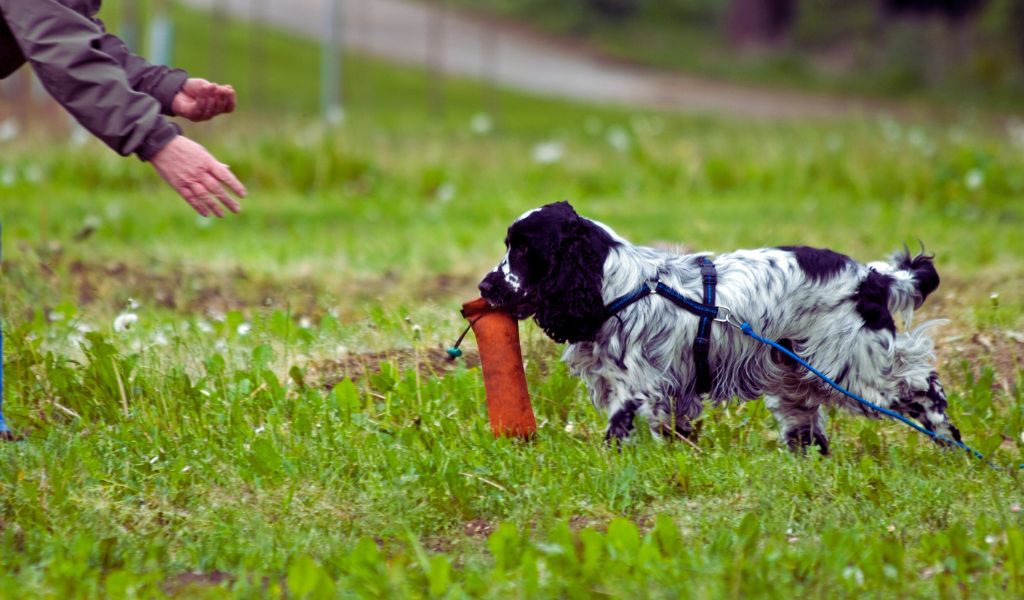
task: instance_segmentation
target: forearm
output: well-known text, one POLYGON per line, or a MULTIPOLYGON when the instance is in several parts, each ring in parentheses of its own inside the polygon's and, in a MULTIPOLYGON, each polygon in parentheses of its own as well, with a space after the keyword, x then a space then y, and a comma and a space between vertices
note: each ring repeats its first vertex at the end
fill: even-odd
POLYGON ((180 130, 160 116, 161 106, 156 99, 133 88, 122 64, 103 49, 105 32, 92 20, 54 0, 0 0, 0 7, 26 58, 33 67, 46 90, 86 129, 122 155, 136 153, 144 160, 148 160, 174 138, 180 130))
MULTIPOLYGON (((174 97, 181 89, 188 77, 187 73, 183 70, 160 65, 153 65, 141 57, 132 53, 122 40, 111 34, 104 32, 101 41, 101 50, 111 56, 123 67, 129 83, 134 90, 144 93, 154 98, 159 102, 162 114, 173 115, 172 104, 174 97)), ((102 22, 96 21, 102 30, 102 22)))

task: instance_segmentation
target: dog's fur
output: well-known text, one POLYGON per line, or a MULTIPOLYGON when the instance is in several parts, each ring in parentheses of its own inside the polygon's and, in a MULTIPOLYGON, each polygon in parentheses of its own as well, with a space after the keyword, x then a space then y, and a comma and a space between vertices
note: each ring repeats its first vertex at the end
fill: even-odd
MULTIPOLYGON (((604 306, 655 278, 691 299, 702 301, 699 254, 677 254, 631 244, 602 224, 579 216, 566 201, 527 212, 510 226, 506 240, 507 254, 479 285, 483 298, 522 319, 532 316, 552 340, 569 343, 562 357, 574 373, 585 380, 595 407, 608 415, 606 439, 620 441, 630 436, 635 415, 643 415, 656 437, 664 434, 690 436, 704 399, 695 394, 692 344, 699 318, 656 295, 647 296, 609 319, 604 306)), ((874 403, 911 417, 933 432, 960 441, 959 433, 946 415, 946 397, 935 370, 933 344, 928 332, 934 321, 898 333, 893 316, 901 317, 908 329, 912 313, 940 283, 931 256, 897 253, 890 262, 862 264, 834 251, 797 246, 735 251, 713 257, 718 274, 717 301, 768 339, 776 339, 843 386, 874 403)), ((878 414, 836 392, 782 353, 756 342, 735 328, 716 321, 712 328, 710 357, 713 385, 708 400, 751 400, 762 396, 779 423, 783 440, 795 450, 814 444, 827 454, 823 404, 836 405, 873 418, 878 414)))

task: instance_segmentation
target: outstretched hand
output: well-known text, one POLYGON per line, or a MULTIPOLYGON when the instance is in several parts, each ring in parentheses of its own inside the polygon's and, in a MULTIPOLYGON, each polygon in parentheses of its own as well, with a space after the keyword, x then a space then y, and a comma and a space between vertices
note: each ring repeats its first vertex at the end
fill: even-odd
POLYGON ((183 117, 195 122, 208 120, 218 115, 234 112, 236 104, 236 97, 234 89, 229 85, 219 85, 200 78, 189 78, 172 100, 172 108, 174 115, 183 117))
POLYGON ((222 164, 201 145, 179 134, 150 160, 156 171, 203 217, 213 214, 220 218, 225 214, 221 204, 236 214, 241 209, 240 205, 222 186, 226 186, 240 198, 246 196, 246 189, 226 165, 222 164))

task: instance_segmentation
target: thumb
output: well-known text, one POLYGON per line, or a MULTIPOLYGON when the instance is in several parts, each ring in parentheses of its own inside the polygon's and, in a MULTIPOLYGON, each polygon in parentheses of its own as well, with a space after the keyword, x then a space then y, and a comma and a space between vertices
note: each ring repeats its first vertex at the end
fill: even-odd
POLYGON ((174 98, 174 105, 175 113, 181 116, 186 116, 188 115, 197 108, 197 102, 195 98, 186 93, 187 94, 180 94, 174 98))
POLYGON ((194 96, 199 95, 207 91, 213 84, 206 80, 201 78, 189 78, 185 84, 184 89, 189 95, 194 96))

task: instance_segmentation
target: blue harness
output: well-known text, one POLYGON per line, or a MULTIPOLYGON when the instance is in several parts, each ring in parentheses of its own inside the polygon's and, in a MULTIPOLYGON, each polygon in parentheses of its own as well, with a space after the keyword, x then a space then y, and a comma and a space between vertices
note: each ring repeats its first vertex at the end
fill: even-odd
POLYGON ((717 272, 713 262, 705 257, 700 257, 699 261, 704 289, 703 303, 699 303, 682 295, 656 278, 646 281, 635 291, 615 299, 605 307, 608 319, 614 316, 623 309, 644 298, 653 294, 663 296, 678 306, 699 317, 698 331, 693 344, 693 358, 696 369, 694 389, 699 395, 710 391, 712 383, 709 359, 711 324, 719 315, 719 308, 716 304, 715 290, 717 282, 717 272))

